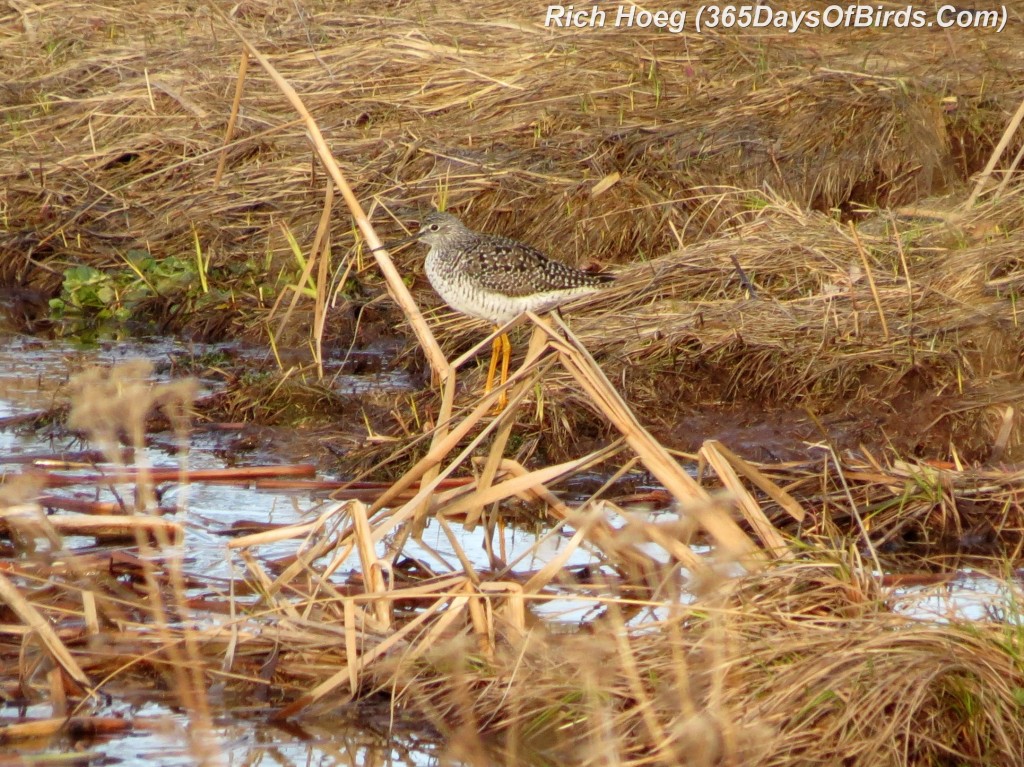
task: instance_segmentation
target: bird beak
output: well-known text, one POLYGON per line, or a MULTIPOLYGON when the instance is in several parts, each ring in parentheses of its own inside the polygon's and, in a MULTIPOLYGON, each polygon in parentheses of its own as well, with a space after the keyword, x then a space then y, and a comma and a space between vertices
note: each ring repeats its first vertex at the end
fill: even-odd
POLYGON ((389 243, 385 243, 376 248, 372 248, 371 251, 382 250, 384 249, 391 250, 416 241, 420 240, 420 233, 415 234, 398 240, 393 241, 389 243))

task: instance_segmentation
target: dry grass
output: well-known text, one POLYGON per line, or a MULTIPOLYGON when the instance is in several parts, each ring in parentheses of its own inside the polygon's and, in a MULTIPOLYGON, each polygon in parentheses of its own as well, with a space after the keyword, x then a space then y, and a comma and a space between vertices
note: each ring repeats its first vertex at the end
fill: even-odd
MULTIPOLYGON (((1016 84, 1017 25, 1002 32, 903 31, 896 51, 891 30, 809 32, 797 35, 671 35, 645 29, 542 30, 536 9, 485 4, 450 12, 422 3, 354 12, 268 1, 239 5, 233 19, 300 96, 361 203, 381 231, 394 232, 428 203, 447 203, 479 228, 511 233, 569 261, 629 264, 619 287, 589 300, 579 319, 583 341, 634 400, 654 411, 700 401, 740 407, 803 405, 834 415, 925 398, 930 410, 921 423, 886 422, 888 432, 934 431, 918 444, 909 436, 895 447, 945 459, 952 440, 973 460, 992 454, 991 407, 1020 406, 1019 261, 1019 189, 993 189, 1022 139, 1012 132, 975 209, 960 215, 934 196, 956 190, 985 165, 1022 96, 1016 84), (756 283, 759 300, 749 302, 731 267, 733 255, 756 283), (875 206, 916 205, 939 218, 871 212, 875 206), (838 218, 850 215, 861 230, 856 237, 838 218)), ((397 321, 354 226, 341 214, 325 230, 322 213, 332 200, 299 116, 259 66, 238 77, 241 43, 216 12, 179 6, 112 8, 70 5, 9 11, 15 34, 3 42, 8 137, 0 143, 5 231, 0 240, 4 282, 53 294, 73 263, 120 270, 130 249, 208 262, 208 285, 166 284, 133 315, 160 319, 161 327, 202 337, 247 336, 308 349, 322 367, 324 355, 369 343, 397 321), (280 300, 304 310, 265 320, 280 300), (315 308, 295 288, 312 282, 320 299, 315 308), (327 303, 330 286, 345 277, 345 298, 327 303), (232 97, 241 83, 239 111, 228 132, 232 97)), ((593 430, 593 421, 572 407, 580 399, 556 381, 546 388, 553 459, 564 458, 573 432, 593 430)), ((465 348, 480 328, 443 314, 433 326, 447 354, 465 348)), ((419 273, 419 252, 398 254, 402 274, 419 273)), ((421 307, 437 304, 422 278, 413 291, 421 307)), ((1021 429, 1016 422, 1006 455, 1015 456, 1021 429)))
MULTIPOLYGON (((31 483, 11 484, 4 497, 5 534, 22 550, 0 581, 0 596, 8 606, 0 654, 19 677, 7 681, 9 693, 50 702, 56 716, 90 711, 89 694, 163 682, 191 718, 190 745, 199 764, 216 753, 206 692, 214 681, 238 701, 267 700, 277 718, 311 717, 382 691, 446 733, 459 757, 473 763, 529 763, 541 758, 582 765, 639 760, 655 764, 753 764, 828 763, 836 758, 869 764, 1015 764, 1024 754, 1019 712, 1021 674, 1017 584, 1006 581, 987 621, 928 621, 893 609, 913 598, 879 576, 878 533, 936 535, 969 522, 972 511, 1003 540, 1020 539, 1020 474, 842 461, 835 454, 819 465, 753 465, 710 440, 701 451, 705 479, 696 483, 648 436, 572 334, 536 319, 528 360, 510 379, 511 409, 555 366, 562 366, 623 437, 593 455, 531 471, 504 456, 503 430, 515 421, 515 410, 487 419, 497 392, 437 431, 429 453, 369 506, 355 499, 327 505, 306 523, 238 537, 226 547, 240 577, 225 585, 185 573, 181 551, 150 521, 155 499, 142 470, 135 496, 141 515, 123 517, 140 553, 67 552, 60 531, 65 516, 46 517, 31 483), (558 499, 548 486, 607 462, 645 465, 673 494, 677 515, 659 521, 613 503, 603 490, 574 510, 558 499), (539 509, 556 525, 515 561, 506 562, 502 502, 517 499, 539 509), (407 542, 425 513, 444 531, 456 556, 450 561, 418 558, 414 574, 398 566, 407 542), (491 568, 475 567, 450 525, 482 514, 493 534, 491 568), (539 609, 582 600, 594 608, 569 631, 547 621, 539 609), (577 548, 591 551, 599 564, 585 577, 565 563, 577 548), (851 526, 861 531, 868 563, 853 549, 834 550, 851 526), (296 540, 295 554, 284 560, 260 556, 262 546, 296 540), (553 559, 540 553, 547 537, 572 530, 553 559), (799 540, 778 532, 794 518, 802 523, 799 540), (523 562, 548 559, 538 571, 522 570, 523 562), (452 474, 471 477, 467 483, 442 484, 452 474), (715 542, 703 555, 688 544, 715 542), (715 477, 728 492, 709 493, 715 477)), ((150 407, 163 406, 179 425, 188 385, 148 385, 144 370, 131 365, 78 378, 71 419, 118 463, 117 434, 143 438, 139 425, 150 407)))
MULTIPOLYGON (((923 569, 942 565, 932 545, 982 534, 1000 543, 995 570, 1012 571, 1024 521, 1020 471, 995 464, 1020 460, 1023 353, 1019 305, 1024 194, 992 151, 1024 95, 1019 91, 1020 19, 1003 33, 907 31, 895 51, 891 29, 769 35, 669 35, 647 30, 543 31, 535 6, 413 4, 337 10, 269 0, 233 6, 234 23, 298 95, 339 165, 316 159, 305 124, 261 67, 239 76, 242 42, 209 6, 16 5, 3 12, 2 89, 0 282, 10 290, 52 296, 75 264, 125 273, 130 250, 195 262, 194 279, 163 282, 132 314, 199 337, 256 337, 275 349, 310 349, 284 377, 316 379, 331 348, 347 350, 406 320, 445 381, 396 415, 404 445, 366 451, 398 477, 376 500, 332 503, 307 524, 234 540, 228 550, 243 574, 230 591, 191 599, 179 554, 165 548, 179 527, 132 522, 138 554, 70 556, 31 483, 4 486, 4 530, 17 549, 0 582, 7 693, 50 702, 56 717, 90 705, 87 693, 158 678, 194 720, 192 748, 198 762, 212 757, 207 683, 216 679, 243 699, 271 701, 279 717, 303 716, 384 690, 451 734, 465 761, 690 764, 1018 764, 1024 756, 1017 590, 1011 582, 998 621, 915 621, 892 609, 902 596, 878 575, 886 550, 924 545, 923 569), (617 285, 574 306, 573 329, 530 318, 531 342, 509 384, 510 410, 491 418, 494 398, 465 399, 456 384, 476 381, 466 349, 487 347, 481 328, 463 319, 390 309, 387 291, 403 301, 401 282, 382 282, 363 245, 377 236, 361 217, 329 216, 339 178, 382 232, 394 233, 428 203, 446 204, 478 228, 511 233, 569 261, 620 264, 617 285), (800 405, 834 419, 874 411, 890 443, 849 454, 828 440, 798 464, 754 465, 713 440, 702 444, 696 481, 644 426, 669 405, 674 417, 706 401, 744 406, 800 405), (530 573, 494 554, 490 570, 475 569, 453 535, 457 566, 432 566, 413 579, 394 569, 406 543, 428 516, 449 534, 453 519, 500 528, 502 503, 512 499, 538 507, 570 535, 561 554, 530 573), (658 523, 618 506, 607 488, 572 510, 550 488, 595 466, 642 467, 665 488, 678 516, 658 523), (596 616, 561 634, 534 614, 540 604, 570 596, 593 602, 596 616), (548 442, 534 463, 513 458, 512 441, 531 427, 548 442), (603 564, 598 575, 579 579, 564 558, 585 547, 603 564), (269 562, 260 546, 295 538, 294 556, 269 562), (580 431, 602 427, 593 451, 573 450, 580 431), (966 181, 995 158, 969 206, 966 181)), ((185 389, 150 387, 138 370, 84 380, 73 420, 104 447, 120 436, 141 448, 144 413, 163 404, 182 429, 185 389)), ((152 489, 142 478, 134 511, 152 511, 152 489)), ((396 253, 400 273, 417 274, 419 254, 396 253)), ((1003 158, 1019 152, 1022 137, 1007 130, 1003 158)), ((420 306, 437 303, 419 279, 412 290, 420 306)))

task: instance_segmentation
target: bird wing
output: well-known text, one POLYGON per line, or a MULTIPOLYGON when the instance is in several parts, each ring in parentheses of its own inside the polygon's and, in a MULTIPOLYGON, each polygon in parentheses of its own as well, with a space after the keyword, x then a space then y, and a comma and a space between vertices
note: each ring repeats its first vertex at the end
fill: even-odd
POLYGON ((461 266, 467 276, 474 282, 485 289, 506 295, 518 297, 541 292, 555 291, 600 285, 611 278, 606 275, 583 272, 559 261, 551 259, 535 248, 507 238, 495 237, 477 243, 463 254, 461 266))

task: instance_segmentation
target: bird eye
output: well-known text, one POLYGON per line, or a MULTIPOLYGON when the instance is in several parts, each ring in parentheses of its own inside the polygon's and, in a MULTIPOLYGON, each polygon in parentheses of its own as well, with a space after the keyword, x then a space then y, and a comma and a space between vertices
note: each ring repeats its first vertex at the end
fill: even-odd
POLYGON ((430 225, 429 229, 431 230, 429 231, 435 232, 439 230, 439 224, 435 223, 430 225))

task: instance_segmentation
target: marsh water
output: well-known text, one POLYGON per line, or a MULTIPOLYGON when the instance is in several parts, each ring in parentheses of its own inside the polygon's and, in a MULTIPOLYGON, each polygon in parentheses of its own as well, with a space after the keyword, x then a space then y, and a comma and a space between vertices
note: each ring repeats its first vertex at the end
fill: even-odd
MULTIPOLYGON (((56 459, 76 459, 92 447, 60 428, 40 426, 34 418, 65 397, 69 378, 89 365, 112 366, 130 359, 145 358, 154 362, 158 378, 167 378, 174 355, 192 356, 217 352, 218 348, 172 343, 113 343, 89 347, 11 336, 0 348, 0 467, 6 479, 56 459)), ((445 746, 423 722, 406 723, 385 705, 378 714, 363 704, 356 710, 337 710, 283 728, 267 724, 265 707, 223 701, 215 716, 215 750, 225 763, 319 764, 419 765, 436 763, 445 746)), ((233 578, 244 577, 244 568, 226 545, 236 527, 245 523, 285 525, 310 519, 332 503, 326 492, 299 490, 262 490, 241 482, 215 484, 196 482, 185 488, 172 484, 163 491, 160 502, 186 530, 182 552, 185 573, 208 586, 227 588, 233 578)), ((137 724, 130 734, 78 743, 58 739, 22 743, 22 752, 40 757, 65 752, 107 763, 178 765, 196 764, 196 757, 187 747, 188 717, 177 711, 175 701, 149 691, 111 697, 88 711, 93 716, 122 717, 137 724)), ((239 435, 234 429, 196 427, 188 444, 187 463, 190 469, 291 464, 308 460, 311 448, 295 430, 262 430, 246 451, 233 450, 239 435)), ((537 536, 528 530, 509 529, 505 537, 505 556, 525 570, 538 567, 538 560, 556 554, 564 537, 552 534, 531 553, 537 536)), ((420 539, 408 542, 404 555, 445 566, 459 561, 446 536, 431 522, 420 539)), ((155 434, 143 457, 154 468, 177 466, 179 459, 173 434, 155 434)), ((22 700, 0 704, 0 723, 51 717, 50 706, 22 700)), ((372 387, 406 385, 402 376, 387 372, 337 378, 335 385, 350 392, 372 387)), ((552 621, 577 622, 592 605, 567 599, 545 603, 539 611, 552 621)), ((480 527, 474 532, 461 531, 459 543, 481 569, 488 567, 480 527)), ((94 553, 98 545, 89 537, 67 537, 64 542, 67 552, 94 553)), ((288 556, 297 549, 294 540, 260 547, 260 557, 288 556)), ((587 565, 593 560, 581 549, 571 555, 569 565, 587 565)), ((214 379, 201 381, 200 397, 215 391, 219 384, 214 379)), ((91 489, 93 500, 112 500, 110 491, 91 489)), ((320 478, 332 479, 330 470, 317 472, 320 478)), ((214 688, 211 703, 218 706, 214 688)), ((200 588, 189 596, 203 596, 200 588)))
MULTIPOLYGON (((420 721, 406 722, 387 705, 340 709, 281 728, 268 723, 264 707, 221 700, 215 687, 209 692, 214 709, 213 750, 223 764, 412 765, 448 763, 444 741, 420 721)), ((169 377, 175 355, 197 356, 219 349, 164 341, 119 343, 82 347, 66 342, 9 337, 0 346, 0 468, 8 479, 45 458, 76 455, 90 447, 61 429, 41 426, 32 418, 66 396, 68 378, 88 365, 110 366, 139 356, 154 362, 158 376, 169 377)), ((185 488, 169 485, 160 501, 163 507, 178 507, 175 517, 187 530, 182 552, 185 574, 201 575, 204 583, 228 583, 241 575, 240 564, 225 543, 240 522, 288 524, 310 519, 332 502, 325 493, 309 490, 267 490, 240 483, 220 484, 196 482, 185 488)), ((122 717, 139 724, 129 733, 75 744, 64 738, 22 743, 21 752, 41 759, 74 754, 77 763, 197 765, 197 756, 188 749, 185 733, 190 723, 171 698, 141 691, 109 696, 88 712, 96 716, 122 717)), ((894 592, 894 606, 925 619, 1006 617, 1013 598, 1002 584, 966 572, 940 586, 903 588, 894 592)), ((238 431, 197 426, 189 440, 187 462, 191 469, 231 466, 292 464, 307 460, 312 451, 299 432, 264 430, 245 453, 232 450, 238 431)), ((505 531, 503 556, 519 571, 535 570, 560 551, 567 533, 520 526, 505 531)), ((404 554, 445 567, 459 560, 447 537, 435 523, 428 523, 421 539, 407 544, 404 554)), ((562 624, 568 631, 584 622, 593 604, 569 594, 546 602, 536 612, 543 620, 562 624)), ((410 385, 402 375, 385 371, 337 378, 335 385, 350 391, 410 385)), ((21 699, 0 704, 0 723, 52 717, 48 704, 21 699)), ((179 465, 173 435, 154 435, 144 459, 155 467, 179 465)), ((458 545, 482 571, 489 566, 481 527, 472 532, 459 529, 458 545)), ((292 540, 261 547, 260 557, 286 556, 296 549, 292 540)), ((97 544, 90 538, 67 538, 63 544, 71 552, 92 552, 97 544)), ((568 566, 589 566, 599 561, 580 548, 571 555, 568 566)), ((214 378, 200 381, 200 396, 214 392, 220 383, 214 378)), ((331 467, 318 467, 318 477, 332 479, 331 467)), ((639 507, 637 513, 672 513, 639 507)))

